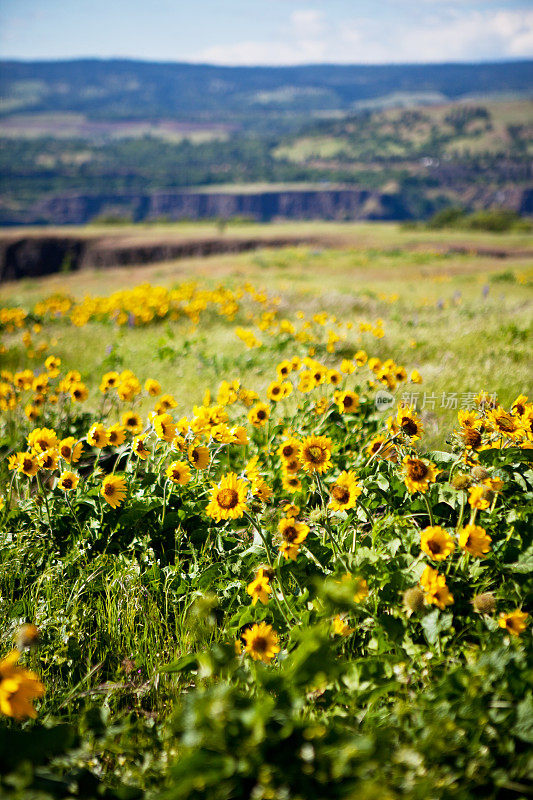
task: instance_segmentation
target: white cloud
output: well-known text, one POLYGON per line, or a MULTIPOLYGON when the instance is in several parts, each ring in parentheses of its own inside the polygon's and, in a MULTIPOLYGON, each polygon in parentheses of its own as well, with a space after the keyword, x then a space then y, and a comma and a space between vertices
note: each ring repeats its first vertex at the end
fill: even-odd
POLYGON ((423 63, 445 61, 482 60, 533 56, 533 11, 516 9, 491 11, 448 9, 441 14, 434 12, 416 19, 412 17, 394 25, 385 19, 353 18, 334 24, 326 19, 323 13, 314 9, 306 8, 292 11, 285 28, 280 30, 278 38, 272 41, 245 41, 214 46, 204 49, 195 60, 234 65, 270 64, 274 65, 327 62, 332 63, 423 63))
POLYGON ((324 24, 323 13, 314 9, 300 9, 294 11, 290 17, 294 33, 296 37, 310 38, 314 38, 321 35, 324 30, 324 24))

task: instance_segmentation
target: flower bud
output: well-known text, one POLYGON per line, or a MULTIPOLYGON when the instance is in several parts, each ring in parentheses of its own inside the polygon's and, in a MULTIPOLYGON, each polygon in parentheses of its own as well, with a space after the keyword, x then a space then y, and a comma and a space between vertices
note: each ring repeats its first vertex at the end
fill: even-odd
POLYGON ((453 488, 458 491, 465 490, 469 489, 472 484, 472 478, 468 475, 461 473, 459 473, 453 477, 452 484, 453 488))
POLYGON ((406 590, 403 594, 403 603, 406 610, 411 613, 421 611, 424 607, 424 593, 419 587, 413 587, 406 590))
POLYGON ((476 612, 482 614, 490 614, 494 612, 496 607, 496 601, 494 595, 490 592, 486 592, 475 596, 472 601, 472 604, 476 612))
POLYGON ((477 482, 481 482, 486 479, 489 475, 488 471, 484 467, 477 465, 472 468, 471 473, 473 479, 477 482))

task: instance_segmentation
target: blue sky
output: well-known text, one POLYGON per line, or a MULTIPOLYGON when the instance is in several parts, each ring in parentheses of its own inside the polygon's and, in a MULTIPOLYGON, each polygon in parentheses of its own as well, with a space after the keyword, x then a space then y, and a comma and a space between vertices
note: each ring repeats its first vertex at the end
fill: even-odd
POLYGON ((526 0, 93 0, 0 0, 0 56, 4 58, 47 59, 86 56, 111 57, 130 57, 154 60, 205 62, 222 64, 381 63, 496 60, 533 57, 533 4, 526 0))

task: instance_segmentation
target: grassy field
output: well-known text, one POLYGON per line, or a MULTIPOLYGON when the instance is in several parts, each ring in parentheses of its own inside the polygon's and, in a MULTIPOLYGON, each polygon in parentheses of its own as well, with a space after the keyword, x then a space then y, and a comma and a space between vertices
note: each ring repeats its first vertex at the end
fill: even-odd
MULTIPOLYGON (((381 340, 350 330, 342 346, 347 351, 363 348, 381 358, 390 353, 409 370, 420 370, 424 383, 412 389, 427 423, 430 440, 435 445, 455 418, 456 399, 481 387, 509 404, 518 394, 531 392, 530 348, 533 301, 531 259, 522 254, 533 249, 533 237, 520 233, 499 235, 405 230, 390 224, 341 225, 329 223, 230 226, 229 236, 310 235, 331 246, 260 251, 250 254, 219 256, 135 267, 92 270, 6 285, 0 290, 0 304, 28 307, 47 295, 62 291, 80 300, 85 294, 104 296, 145 282, 166 287, 192 279, 213 288, 219 281, 233 288, 246 280, 281 297, 280 314, 293 318, 296 308, 308 314, 324 310, 344 321, 383 319, 384 336, 381 340), (482 254, 493 250, 509 254, 506 259, 482 254), (454 253, 454 248, 464 248, 470 252, 454 253)), ((68 368, 76 368, 82 351, 88 379, 96 380, 110 348, 122 364, 165 381, 166 388, 181 397, 179 409, 185 413, 190 400, 201 400, 206 374, 199 379, 196 347, 207 353, 206 335, 228 359, 241 358, 245 349, 227 324, 215 319, 210 330, 193 331, 183 324, 121 329, 98 322, 76 331, 74 348, 71 330, 57 324, 34 338, 57 342, 51 348, 68 368), (170 343, 176 351, 175 366, 156 354, 170 343), (187 358, 179 356, 179 336, 185 336, 191 347, 187 358)), ((69 232, 149 241, 166 237, 212 237, 217 229, 208 224, 78 229, 69 232)), ((15 348, 5 363, 14 368, 23 351, 15 348)), ((215 384, 218 377, 214 367, 208 378, 215 384)))

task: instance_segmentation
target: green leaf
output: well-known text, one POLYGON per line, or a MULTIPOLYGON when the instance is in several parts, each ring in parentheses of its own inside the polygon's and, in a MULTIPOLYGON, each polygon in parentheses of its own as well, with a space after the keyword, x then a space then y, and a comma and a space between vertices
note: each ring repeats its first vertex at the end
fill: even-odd
POLYGON ((533 744, 533 696, 530 692, 517 706, 517 717, 516 722, 511 732, 523 741, 533 744))
POLYGON ((427 640, 430 645, 435 645, 438 641, 441 633, 451 627, 453 616, 451 613, 441 613, 438 608, 429 613, 420 621, 427 640))
POLYGON ((527 463, 533 461, 532 450, 525 450, 515 447, 510 447, 505 449, 493 448, 479 452, 479 458, 480 462, 493 465, 498 464, 527 463))
POLYGON ((192 654, 188 654, 181 657, 167 665, 160 667, 158 671, 165 673, 175 673, 193 671, 198 669, 198 659, 196 655, 192 654))

